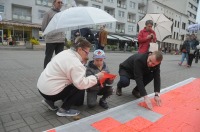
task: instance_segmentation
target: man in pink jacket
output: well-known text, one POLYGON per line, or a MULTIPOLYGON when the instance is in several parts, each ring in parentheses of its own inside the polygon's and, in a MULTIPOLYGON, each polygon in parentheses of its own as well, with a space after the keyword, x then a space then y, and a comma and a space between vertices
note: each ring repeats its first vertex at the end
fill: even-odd
POLYGON ((147 53, 149 49, 150 43, 152 42, 156 42, 157 38, 156 40, 156 35, 154 31, 152 30, 153 22, 152 20, 147 20, 145 24, 146 26, 147 27, 143 27, 145 28, 139 32, 138 36, 138 40, 139 46, 138 53, 143 53, 141 54, 146 53, 147 53))

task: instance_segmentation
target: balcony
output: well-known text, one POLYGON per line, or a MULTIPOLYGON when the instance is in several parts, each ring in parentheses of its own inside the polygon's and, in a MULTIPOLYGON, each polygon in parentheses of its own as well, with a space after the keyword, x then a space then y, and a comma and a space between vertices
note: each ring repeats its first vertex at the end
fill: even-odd
POLYGON ((125 33, 125 29, 117 29, 116 27, 116 33, 125 33))
POLYGON ((134 23, 137 21, 134 19, 127 19, 127 22, 134 23))
POLYGON ((144 10, 140 10, 139 8, 138 13, 145 14, 145 11, 144 10))
POLYGON ((119 4, 118 2, 117 7, 125 9, 127 8, 125 4, 119 4))

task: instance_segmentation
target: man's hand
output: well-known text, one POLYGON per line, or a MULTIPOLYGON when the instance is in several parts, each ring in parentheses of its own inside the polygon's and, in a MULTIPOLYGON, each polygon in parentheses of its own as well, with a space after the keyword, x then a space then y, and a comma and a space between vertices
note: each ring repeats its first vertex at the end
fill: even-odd
POLYGON ((161 98, 159 96, 155 96, 154 99, 157 105, 160 106, 161 106, 161 98))
POLYGON ((146 104, 148 109, 149 108, 151 110, 153 110, 153 108, 150 98, 148 96, 144 96, 144 101, 146 104))

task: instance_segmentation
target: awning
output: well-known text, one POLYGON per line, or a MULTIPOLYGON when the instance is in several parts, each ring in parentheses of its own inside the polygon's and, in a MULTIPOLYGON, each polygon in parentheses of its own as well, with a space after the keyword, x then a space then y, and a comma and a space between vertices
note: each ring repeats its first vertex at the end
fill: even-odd
POLYGON ((111 35, 111 36, 116 38, 120 40, 127 41, 132 41, 128 39, 118 35, 111 35))
POLYGON ((109 35, 107 35, 107 39, 117 40, 118 39, 109 35))
POLYGON ((9 20, 11 21, 0 21, 0 24, 7 25, 17 26, 26 27, 40 28, 41 28, 41 25, 39 24, 28 23, 24 23, 13 21, 9 20))
POLYGON ((128 39, 132 41, 133 41, 133 38, 132 38, 128 36, 123 36, 123 37, 128 39))

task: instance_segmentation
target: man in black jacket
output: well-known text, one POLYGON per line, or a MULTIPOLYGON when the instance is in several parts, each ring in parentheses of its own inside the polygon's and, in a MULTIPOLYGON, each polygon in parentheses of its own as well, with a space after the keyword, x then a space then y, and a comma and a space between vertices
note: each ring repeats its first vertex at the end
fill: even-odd
POLYGON ((144 54, 135 54, 131 56, 122 63, 121 63, 119 67, 119 71, 120 79, 117 85, 116 95, 121 96, 122 94, 122 88, 125 87, 129 86, 130 82, 130 79, 134 79, 136 82, 137 86, 133 89, 132 93, 136 98, 144 97, 144 100, 147 105, 149 109, 152 109, 152 105, 150 100, 144 87, 154 79, 154 86, 155 98, 154 98, 157 104, 157 105, 161 105, 161 100, 158 93, 160 92, 161 79, 160 78, 160 64, 163 58, 162 53, 158 51, 156 51, 152 53, 151 52, 144 54))

